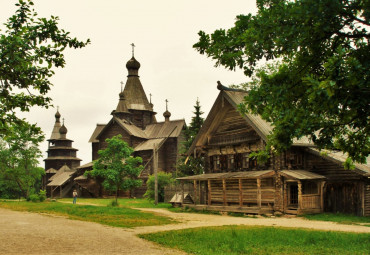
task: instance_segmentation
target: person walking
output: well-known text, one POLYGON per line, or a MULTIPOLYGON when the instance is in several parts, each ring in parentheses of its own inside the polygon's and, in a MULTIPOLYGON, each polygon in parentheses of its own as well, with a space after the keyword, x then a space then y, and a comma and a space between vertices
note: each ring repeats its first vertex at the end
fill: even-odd
POLYGON ((73 204, 76 204, 77 197, 78 193, 77 193, 76 189, 74 189, 73 194, 73 204))

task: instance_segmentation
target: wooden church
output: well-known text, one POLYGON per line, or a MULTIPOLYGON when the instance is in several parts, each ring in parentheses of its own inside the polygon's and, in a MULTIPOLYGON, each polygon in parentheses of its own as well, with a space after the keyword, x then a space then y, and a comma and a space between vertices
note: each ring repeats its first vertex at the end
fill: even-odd
MULTIPOLYGON (((346 159, 341 151, 329 151, 324 155, 317 150, 314 144, 306 138, 294 141, 291 149, 277 156, 273 154, 267 163, 258 162, 248 155, 253 152, 263 149, 272 130, 271 125, 259 116, 251 114, 242 115, 237 108, 247 94, 243 91, 227 88, 219 84, 220 92, 212 108, 188 152, 198 157, 204 157, 206 164, 206 169, 204 174, 179 178, 183 184, 188 181, 193 184, 192 196, 195 203, 186 206, 202 209, 262 214, 278 212, 296 214, 327 212, 339 212, 370 216, 370 165, 356 164, 354 170, 345 170, 342 164, 346 159)), ((188 192, 183 189, 182 193, 188 192)))
POLYGON ((73 188, 76 188, 76 183, 72 180, 77 174, 77 167, 79 167, 81 159, 77 158, 77 152, 78 150, 72 147, 73 141, 67 138, 66 135, 68 131, 64 124, 61 125, 60 120, 61 115, 58 110, 55 115, 55 122, 51 136, 48 140, 47 158, 44 159, 45 165, 45 174, 43 178, 43 189, 47 191, 47 197, 62 197, 71 196, 73 188))
MULTIPOLYGON (((166 110, 163 115, 165 120, 161 122, 156 121, 156 113, 153 109, 153 104, 148 99, 145 92, 138 75, 140 64, 133 56, 126 64, 128 72, 127 80, 124 88, 119 94, 119 99, 116 109, 111 112, 111 120, 106 124, 98 124, 93 132, 89 141, 92 145, 92 160, 98 159, 98 151, 106 148, 107 144, 105 140, 119 134, 122 135, 124 141, 134 148, 134 156, 138 156, 142 157, 145 168, 140 177, 143 181, 143 187, 133 190, 130 196, 141 197, 145 193, 146 189, 145 183, 149 175, 153 173, 153 160, 152 160, 154 145, 158 150, 158 171, 171 172, 175 171, 177 161, 179 153, 179 149, 183 141, 183 130, 185 126, 185 119, 170 120, 171 114, 168 110, 166 101, 166 110)), ((81 175, 75 179, 86 196, 100 196, 104 194, 98 184, 92 180, 81 175)), ((92 168, 92 162, 79 167, 80 173, 92 168)))

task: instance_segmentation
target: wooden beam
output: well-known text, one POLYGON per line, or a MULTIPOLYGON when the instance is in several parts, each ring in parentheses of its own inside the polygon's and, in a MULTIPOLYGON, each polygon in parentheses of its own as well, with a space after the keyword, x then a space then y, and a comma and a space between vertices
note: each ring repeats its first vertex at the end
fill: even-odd
POLYGON ((259 177, 257 180, 257 205, 260 209, 262 206, 261 187, 261 180, 259 177))
POLYGON ((323 212, 324 210, 324 197, 323 199, 324 193, 324 187, 326 182, 324 181, 323 180, 320 184, 320 211, 323 212))
POLYGON ((196 206, 197 202, 197 181, 195 180, 193 181, 194 187, 194 203, 196 206))
POLYGON ((159 204, 158 203, 158 170, 158 151, 157 146, 158 145, 154 144, 153 149, 153 163, 155 179, 154 191, 155 195, 155 205, 159 204))
POLYGON ((303 206, 302 201, 303 203, 302 194, 302 184, 300 180, 298 180, 298 209, 303 209, 303 206))
POLYGON ((211 180, 208 180, 208 204, 210 207, 211 203, 211 180))
POLYGON ((288 200, 289 196, 288 198, 287 188, 287 184, 284 180, 283 182, 283 197, 282 195, 283 203, 283 211, 284 213, 287 209, 288 205, 288 200))
POLYGON ((224 179, 222 179, 223 191, 223 205, 226 206, 227 205, 226 196, 226 180, 224 179))
POLYGON ((242 183, 242 179, 237 180, 239 181, 239 206, 242 207, 243 207, 243 198, 242 183))
POLYGON ((185 181, 181 180, 181 187, 182 191, 181 196, 181 203, 183 206, 184 202, 184 182, 185 181))

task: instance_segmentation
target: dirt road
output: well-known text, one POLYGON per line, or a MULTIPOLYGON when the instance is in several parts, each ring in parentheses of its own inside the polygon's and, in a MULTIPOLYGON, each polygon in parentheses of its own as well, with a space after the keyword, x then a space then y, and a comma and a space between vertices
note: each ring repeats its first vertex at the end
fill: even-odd
POLYGON ((132 229, 115 228, 94 223, 71 220, 61 217, 49 216, 24 212, 18 212, 0 208, 0 254, 116 254, 186 254, 180 251, 164 248, 136 237, 136 234, 170 230, 207 226, 234 225, 261 225, 270 226, 301 227, 314 229, 342 231, 370 233, 370 228, 362 226, 344 225, 328 222, 310 221, 299 218, 242 218, 225 216, 179 213, 173 213, 163 209, 142 209, 174 218, 183 223, 160 226, 141 227, 132 229))

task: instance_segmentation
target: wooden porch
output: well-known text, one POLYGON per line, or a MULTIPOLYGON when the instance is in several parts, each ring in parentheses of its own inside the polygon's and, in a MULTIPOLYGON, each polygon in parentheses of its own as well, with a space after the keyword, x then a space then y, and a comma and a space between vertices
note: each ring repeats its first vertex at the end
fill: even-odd
POLYGON ((264 170, 260 171, 233 172, 208 174, 178 178, 182 184, 182 194, 184 194, 184 182, 189 181, 193 183, 193 204, 186 204, 186 206, 192 208, 200 210, 206 209, 206 210, 260 214, 272 213, 274 210, 275 197, 274 180, 275 172, 272 170, 264 170))

